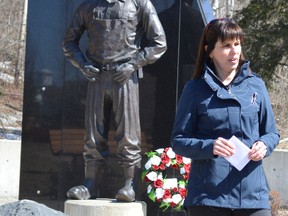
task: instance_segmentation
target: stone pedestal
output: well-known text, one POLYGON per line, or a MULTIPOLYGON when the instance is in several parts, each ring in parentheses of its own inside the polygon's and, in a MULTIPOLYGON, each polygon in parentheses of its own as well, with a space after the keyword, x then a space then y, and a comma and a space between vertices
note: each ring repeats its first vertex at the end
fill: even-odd
POLYGON ((98 199, 94 200, 67 200, 65 203, 65 209, 64 211, 66 215, 73 216, 116 216, 114 215, 121 216, 146 216, 147 212, 147 207, 146 203, 141 201, 135 202, 118 202, 114 199, 98 199))
POLYGON ((3 204, 17 201, 18 200, 19 192, 20 166, 21 152, 21 141, 19 140, 10 140, 0 139, 0 205, 3 204))

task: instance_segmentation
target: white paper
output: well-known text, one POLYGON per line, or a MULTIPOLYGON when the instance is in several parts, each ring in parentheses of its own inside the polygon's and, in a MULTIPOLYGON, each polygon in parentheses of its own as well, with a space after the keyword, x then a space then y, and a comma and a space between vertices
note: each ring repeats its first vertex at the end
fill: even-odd
POLYGON ((236 137, 234 136, 233 136, 228 140, 235 145, 235 153, 231 156, 225 157, 225 159, 229 161, 237 170, 241 171, 246 165, 250 160, 248 155, 250 150, 247 146, 236 137))

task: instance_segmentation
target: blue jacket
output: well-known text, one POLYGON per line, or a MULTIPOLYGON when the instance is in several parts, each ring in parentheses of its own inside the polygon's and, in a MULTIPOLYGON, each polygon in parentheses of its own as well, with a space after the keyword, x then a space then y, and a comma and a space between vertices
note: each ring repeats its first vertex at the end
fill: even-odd
POLYGON ((187 206, 204 205, 229 208, 262 208, 269 209, 269 193, 263 168, 262 161, 255 162, 251 160, 240 172, 227 161, 222 157, 213 155, 213 142, 216 138, 221 137, 229 139, 234 135, 250 148, 255 141, 260 140, 264 142, 267 147, 267 152, 266 157, 270 155, 278 143, 279 137, 268 93, 264 83, 258 76, 250 73, 249 66, 249 62, 245 62, 229 87, 225 87, 207 66, 201 78, 187 82, 181 96, 177 109, 172 136, 172 146, 175 153, 193 159, 188 186, 188 193, 184 205, 187 206))

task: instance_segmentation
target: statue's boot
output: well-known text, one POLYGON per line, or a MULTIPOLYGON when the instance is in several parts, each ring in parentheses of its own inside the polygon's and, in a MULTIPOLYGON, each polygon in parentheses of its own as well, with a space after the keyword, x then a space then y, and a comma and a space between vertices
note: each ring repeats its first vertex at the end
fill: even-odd
POLYGON ((131 202, 135 201, 135 193, 133 187, 133 182, 135 166, 131 166, 129 167, 125 167, 123 168, 124 173, 125 183, 124 187, 120 189, 117 193, 115 197, 117 201, 127 202, 131 202))
POLYGON ((76 186, 69 189, 67 193, 67 197, 70 199, 84 200, 96 198, 99 196, 99 192, 103 181, 104 175, 104 163, 102 162, 95 162, 91 163, 86 163, 85 166, 85 180, 83 185, 76 186))
POLYGON ((67 191, 67 196, 69 199, 84 200, 89 199, 91 196, 89 191, 88 188, 83 185, 78 185, 80 186, 77 186, 70 188, 68 192, 67 191))

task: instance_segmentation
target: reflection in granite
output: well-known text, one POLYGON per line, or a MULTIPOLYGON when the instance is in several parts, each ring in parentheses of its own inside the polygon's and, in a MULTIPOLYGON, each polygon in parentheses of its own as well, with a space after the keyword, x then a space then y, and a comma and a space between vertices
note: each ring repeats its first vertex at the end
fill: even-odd
POLYGON ((191 78, 197 57, 198 45, 204 24, 200 12, 195 7, 195 2, 188 0, 181 0, 183 1, 176 1, 167 9, 159 13, 159 18, 162 24, 166 34, 168 49, 161 59, 154 64, 146 67, 144 71, 155 77, 155 85, 153 94, 155 94, 153 103, 155 108, 154 113, 152 136, 152 140, 154 149, 170 146, 170 138, 174 117, 177 102, 186 81, 191 78), (179 23, 181 23, 180 29, 179 27, 179 23), (181 8, 179 4, 181 2, 181 8))

